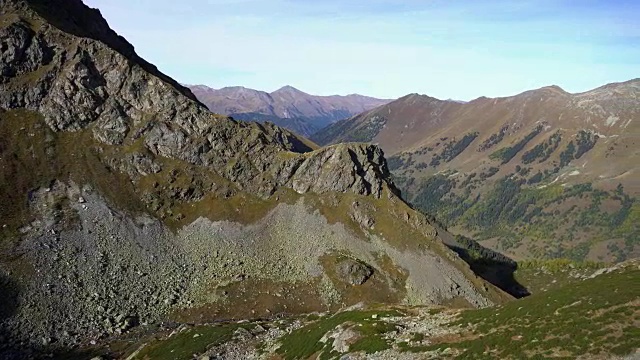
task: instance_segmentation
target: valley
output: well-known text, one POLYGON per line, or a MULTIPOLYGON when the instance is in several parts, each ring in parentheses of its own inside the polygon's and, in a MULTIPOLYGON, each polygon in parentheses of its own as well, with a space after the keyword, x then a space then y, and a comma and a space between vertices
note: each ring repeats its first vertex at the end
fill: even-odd
POLYGON ((100 349, 87 350, 87 354, 130 354, 130 359, 191 359, 194 353, 201 357, 233 359, 266 358, 298 359, 311 357, 332 358, 346 355, 354 359, 420 359, 471 358, 476 359, 546 357, 585 358, 606 358, 606 354, 628 355, 637 345, 640 314, 638 310, 638 261, 600 270, 556 268, 552 272, 559 280, 565 272, 575 283, 566 283, 551 291, 538 294, 495 308, 476 310, 465 310, 440 307, 392 307, 350 308, 333 314, 315 313, 305 316, 180 327, 166 330, 153 336, 133 336, 112 344, 110 350, 100 349), (617 294, 614 300, 600 291, 600 287, 608 287, 617 294), (567 342, 567 338, 579 337, 575 341, 567 342))
POLYGON ((612 84, 575 95, 553 86, 505 98, 480 98, 469 102, 443 101, 415 93, 393 101, 360 96, 311 96, 288 85, 272 93, 237 87, 184 86, 138 55, 134 46, 110 27, 100 11, 79 0, 0 0, 0 297, 0 359, 142 359, 490 359, 555 358, 604 359, 639 355, 640 215, 638 172, 638 80, 612 84))
POLYGON ((557 87, 548 87, 505 98, 481 98, 465 103, 440 100, 420 95, 409 95, 377 109, 337 123, 314 135, 313 139, 320 144, 348 141, 370 141, 378 144, 385 151, 394 180, 410 203, 426 213, 431 214, 454 232, 463 234, 518 259, 538 257, 601 261, 618 261, 639 256, 638 202, 639 184, 636 180, 640 153, 638 149, 639 115, 637 103, 640 81, 632 80, 624 83, 612 84, 580 94, 570 94, 557 87))

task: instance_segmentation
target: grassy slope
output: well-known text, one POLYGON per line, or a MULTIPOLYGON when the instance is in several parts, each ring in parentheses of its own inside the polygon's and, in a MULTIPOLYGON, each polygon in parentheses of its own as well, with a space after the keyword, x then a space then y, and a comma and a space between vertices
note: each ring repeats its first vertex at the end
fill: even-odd
POLYGON ((553 259, 551 260, 535 260, 519 262, 518 267, 514 274, 516 281, 526 287, 529 292, 535 294, 541 292, 557 289, 569 285, 581 282, 586 277, 590 275, 595 271, 608 266, 604 263, 590 262, 576 262, 565 259, 553 259))
POLYGON ((483 180, 481 175, 468 180, 469 176, 450 176, 446 174, 436 175, 421 183, 420 188, 413 193, 412 201, 416 207, 435 216, 450 226, 457 226, 460 230, 471 233, 476 240, 493 240, 498 250, 531 257, 566 257, 575 260, 621 261, 634 254, 640 244, 640 208, 638 200, 626 193, 623 187, 612 190, 601 190, 588 183, 564 186, 553 182, 556 175, 549 175, 540 183, 526 184, 534 175, 521 172, 494 179, 483 180), (479 190, 483 185, 482 195, 476 199, 479 190))
POLYGON ((456 325, 466 326, 471 329, 467 340, 459 342, 446 342, 424 347, 407 347, 406 350, 417 352, 446 348, 455 348, 461 350, 460 358, 471 359, 491 359, 495 358, 510 359, 557 357, 571 359, 581 355, 589 354, 593 355, 610 354, 625 355, 640 347, 640 269, 637 264, 623 271, 617 271, 561 287, 553 291, 540 293, 496 308, 464 311, 457 321, 456 325))
MULTIPOLYGON (((588 357, 607 358, 611 354, 626 355, 640 348, 640 269, 636 262, 628 266, 593 278, 568 282, 554 289, 497 307, 484 309, 455 311, 434 308, 427 312, 427 318, 417 317, 415 309, 383 309, 353 310, 320 316, 316 315, 272 322, 261 322, 262 327, 287 329, 276 341, 277 346, 264 347, 258 343, 254 343, 267 358, 296 359, 330 359, 342 356, 332 345, 335 334, 351 329, 356 335, 348 340, 350 353, 361 352, 372 354, 386 350, 402 352, 423 353, 440 358, 486 359, 565 358, 588 357), (422 321, 432 322, 431 317, 439 317, 441 312, 447 320, 441 326, 448 331, 419 330, 415 328, 403 329, 407 325, 422 321), (288 327, 296 321, 301 321, 302 327, 288 327)), ((256 325, 220 324, 193 328, 169 337, 158 338, 147 343, 137 355, 136 359, 157 358, 188 359, 228 340, 235 341, 236 346, 242 347, 247 345, 232 339, 232 334, 239 325, 248 329, 256 325), (196 333, 203 336, 194 337, 196 333)), ((394 357, 393 352, 385 355, 394 357)))
POLYGON ((569 257, 576 260, 620 261, 640 254, 640 229, 637 225, 639 212, 638 187, 631 175, 638 164, 632 149, 637 144, 633 135, 621 135, 620 139, 610 136, 603 138, 590 131, 580 128, 540 132, 540 126, 525 126, 513 135, 508 128, 494 129, 481 129, 481 134, 469 144, 463 140, 475 134, 478 129, 470 127, 467 133, 457 133, 452 138, 450 130, 443 131, 441 135, 430 135, 420 146, 389 157, 389 164, 399 186, 410 201, 418 208, 434 216, 451 227, 456 226, 463 232, 479 240, 490 239, 493 248, 526 258, 545 257, 569 257))
POLYGON ((18 228, 30 220, 28 192, 39 187, 47 187, 56 179, 70 179, 80 183, 90 183, 97 187, 107 198, 116 203, 124 210, 141 211, 144 207, 134 194, 134 189, 124 175, 111 171, 100 160, 93 142, 88 133, 69 134, 65 133, 53 133, 45 124, 39 115, 25 110, 12 110, 0 113, 0 137, 3 141, 0 145, 0 197, 5 205, 0 208, 0 217, 5 225, 0 232, 0 244, 7 244, 6 240, 14 240, 18 234, 18 228))
POLYGON ((362 337, 354 343, 350 349, 368 352, 375 352, 390 348, 389 342, 382 338, 383 334, 395 330, 393 325, 377 319, 387 316, 397 316, 402 314, 396 311, 348 311, 321 318, 285 336, 280 340, 281 345, 277 352, 287 360, 304 359, 316 354, 320 359, 331 358, 341 355, 332 350, 332 341, 320 342, 323 336, 337 327, 345 324, 356 325, 357 331, 362 337))
POLYGON ((192 359, 194 354, 203 353, 209 348, 223 343, 230 340, 237 329, 242 328, 249 328, 250 324, 233 324, 223 324, 215 326, 198 326, 182 331, 171 337, 171 341, 157 341, 143 347, 132 359, 139 360, 185 360, 192 359))

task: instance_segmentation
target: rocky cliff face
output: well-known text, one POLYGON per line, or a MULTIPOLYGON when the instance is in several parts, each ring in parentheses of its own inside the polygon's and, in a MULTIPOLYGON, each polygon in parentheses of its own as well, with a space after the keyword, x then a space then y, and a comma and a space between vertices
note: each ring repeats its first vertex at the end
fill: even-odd
POLYGON ((86 8, 79 0, 37 1, 3 1, 0 19, 0 169, 0 201, 8 205, 0 207, 0 289, 10 297, 0 310, 0 342, 4 357, 23 358, 37 351, 100 341, 141 325, 167 320, 201 322, 225 318, 267 317, 279 313, 296 313, 339 308, 361 302, 423 304, 457 300, 478 308, 509 298, 474 275, 465 263, 436 239, 436 232, 423 215, 415 212, 396 195, 382 151, 374 145, 343 144, 317 149, 306 140, 276 126, 239 122, 211 113, 187 90, 138 57, 130 44, 110 30, 97 11, 86 8))
MULTIPOLYGON (((26 108, 42 114, 46 123, 55 131, 77 131, 90 127, 96 141, 109 145, 121 145, 142 139, 147 149, 155 155, 177 159, 218 170, 220 174, 247 190, 268 196, 279 186, 295 185, 296 190, 319 190, 354 191, 363 194, 371 193, 371 186, 379 197, 383 178, 370 175, 365 179, 369 166, 375 173, 384 174, 386 170, 381 151, 372 147, 354 146, 353 150, 342 147, 313 154, 307 157, 276 158, 278 152, 287 151, 301 153, 313 150, 305 141, 282 129, 269 125, 245 124, 211 114, 193 98, 190 92, 156 73, 151 73, 137 63, 129 44, 121 39, 122 52, 107 45, 115 34, 101 21, 92 35, 99 40, 80 38, 64 32, 49 23, 31 24, 21 18, 1 30, 2 40, 8 45, 3 50, 2 79, 0 105, 5 108, 26 108), (331 170, 339 174, 340 179, 332 179, 319 173, 328 158, 333 158, 331 170), (342 172, 340 166, 351 162, 352 156, 358 170, 342 172), (370 162, 363 170, 361 162, 370 162), (265 172, 273 177, 264 177, 265 172)), ((68 15, 73 17, 80 15, 72 9, 68 15)), ((31 13, 34 18, 41 14, 31 13)))

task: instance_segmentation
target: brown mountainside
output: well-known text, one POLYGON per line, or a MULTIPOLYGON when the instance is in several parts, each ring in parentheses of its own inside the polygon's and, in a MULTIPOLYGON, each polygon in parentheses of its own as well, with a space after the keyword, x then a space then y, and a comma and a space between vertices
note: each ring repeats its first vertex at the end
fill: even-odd
POLYGON ((320 144, 348 141, 370 141, 382 147, 390 157, 390 167, 405 195, 415 204, 461 232, 483 239, 486 244, 520 257, 539 256, 565 256, 580 259, 622 259, 639 255, 640 248, 640 204, 635 200, 640 192, 640 94, 640 79, 611 84, 584 93, 570 94, 555 85, 504 98, 479 98, 467 103, 439 100, 423 95, 411 94, 384 106, 332 125, 311 137, 320 144))

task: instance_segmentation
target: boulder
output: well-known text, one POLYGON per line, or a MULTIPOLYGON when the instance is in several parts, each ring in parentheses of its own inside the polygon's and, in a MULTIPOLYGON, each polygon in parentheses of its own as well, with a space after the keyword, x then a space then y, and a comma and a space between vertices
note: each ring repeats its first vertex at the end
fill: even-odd
POLYGON ((336 272, 340 279, 342 281, 352 285, 361 285, 365 283, 373 274, 373 268, 365 263, 358 260, 348 258, 343 260, 338 263, 336 268, 336 272))

